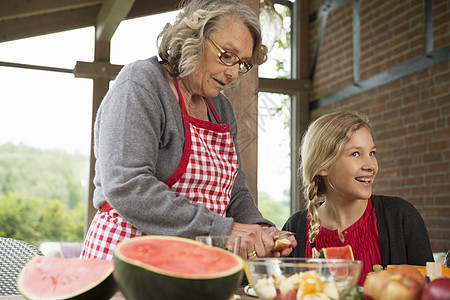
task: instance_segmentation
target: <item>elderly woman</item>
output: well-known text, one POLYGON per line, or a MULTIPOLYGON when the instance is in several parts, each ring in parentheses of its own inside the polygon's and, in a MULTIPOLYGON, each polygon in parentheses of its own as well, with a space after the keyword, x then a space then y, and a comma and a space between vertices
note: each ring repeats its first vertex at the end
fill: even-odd
MULTIPOLYGON (((167 25, 159 36, 159 56, 135 62, 123 68, 102 103, 95 124, 95 145, 96 165, 94 206, 99 209, 89 229, 81 257, 111 259, 116 244, 124 239, 145 234, 170 235, 192 238, 201 235, 240 235, 242 239, 240 256, 245 257, 289 255, 291 247, 280 252, 272 250, 274 236, 282 234, 271 222, 263 218, 245 184, 245 176, 240 167, 241 163, 237 146, 237 134, 236 121, 230 101, 220 92, 252 68, 253 64, 262 64, 266 59, 267 48, 262 45, 259 19, 250 8, 238 0, 192 0, 183 4, 181 13, 173 25, 167 25)), ((291 236, 292 248, 296 246, 295 238, 291 236)))

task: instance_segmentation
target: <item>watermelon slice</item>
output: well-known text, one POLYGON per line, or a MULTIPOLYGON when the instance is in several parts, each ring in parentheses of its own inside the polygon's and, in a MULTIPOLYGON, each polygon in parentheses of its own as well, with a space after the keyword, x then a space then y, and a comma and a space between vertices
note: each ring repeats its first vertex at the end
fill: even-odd
POLYGON ((74 258, 67 258, 36 256, 25 265, 18 277, 17 286, 20 293, 27 299, 109 299, 116 293, 117 289, 112 273, 114 267, 112 261, 74 258))
POLYGON ((114 255, 114 277, 123 295, 128 299, 159 300, 207 299, 222 300, 228 299, 239 286, 243 277, 244 261, 238 256, 220 248, 208 246, 200 242, 184 238, 169 236, 142 236, 132 238, 117 244, 114 255))
MULTIPOLYGON (((352 248, 349 244, 345 246, 341 247, 334 247, 322 248, 320 252, 320 258, 331 259, 338 259, 349 260, 353 261, 354 259, 352 248)), ((347 276, 349 272, 348 267, 344 266, 341 266, 337 267, 330 267, 330 272, 335 276, 338 278, 343 278, 347 276)))
POLYGON ((354 260, 354 258, 352 248, 349 244, 345 246, 341 247, 334 247, 322 248, 321 251, 321 258, 332 259, 339 259, 354 260))

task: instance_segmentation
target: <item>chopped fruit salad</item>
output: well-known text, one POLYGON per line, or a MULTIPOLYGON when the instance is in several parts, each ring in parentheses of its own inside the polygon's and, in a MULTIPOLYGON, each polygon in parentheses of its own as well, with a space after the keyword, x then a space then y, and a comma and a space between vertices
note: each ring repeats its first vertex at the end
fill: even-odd
POLYGON ((315 270, 314 270, 294 274, 287 277, 284 275, 273 275, 267 278, 261 278, 255 283, 254 288, 258 295, 260 297, 264 299, 287 300, 304 300, 321 299, 325 300, 332 299, 339 299, 339 292, 335 283, 333 282, 329 282, 320 278, 315 270))

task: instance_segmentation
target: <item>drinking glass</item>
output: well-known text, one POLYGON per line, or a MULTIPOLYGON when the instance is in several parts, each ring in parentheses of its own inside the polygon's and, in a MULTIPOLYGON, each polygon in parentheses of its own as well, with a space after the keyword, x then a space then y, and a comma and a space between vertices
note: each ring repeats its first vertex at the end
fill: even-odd
POLYGON ((241 237, 239 236, 198 236, 197 235, 196 240, 201 242, 210 246, 213 246, 227 250, 237 255, 239 255, 240 245, 241 241, 241 237))
MULTIPOLYGON (((213 246, 227 250, 237 255, 239 255, 240 245, 241 241, 241 237, 239 236, 198 236, 197 235, 196 240, 201 242, 210 246, 213 246)), ((233 294, 229 299, 229 300, 240 299, 240 298, 237 294, 233 294)))

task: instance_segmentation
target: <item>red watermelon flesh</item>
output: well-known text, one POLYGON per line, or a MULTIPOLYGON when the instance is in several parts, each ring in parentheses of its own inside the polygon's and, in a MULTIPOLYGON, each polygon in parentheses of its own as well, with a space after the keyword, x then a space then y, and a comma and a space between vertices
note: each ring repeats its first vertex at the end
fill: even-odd
POLYGON ((19 275, 18 280, 18 290, 28 299, 108 299, 117 291, 112 274, 114 265, 112 261, 102 260, 71 258, 67 258, 36 256, 27 263, 19 275))
POLYGON ((229 273, 230 267, 237 264, 236 258, 219 251, 211 251, 205 256, 205 247, 200 247, 196 244, 188 243, 179 240, 166 238, 163 241, 158 239, 150 239, 136 240, 135 242, 125 245, 121 250, 121 254, 128 259, 139 261, 143 265, 152 266, 161 270, 165 275, 175 275, 178 277, 186 277, 193 278, 198 277, 205 278, 211 275, 215 277, 220 277, 222 272, 229 273))
MULTIPOLYGON (((354 259, 352 248, 349 244, 345 246, 341 247, 334 247, 322 248, 321 251, 321 256, 322 256, 327 259, 338 259, 349 260, 353 261, 354 259)), ((346 277, 348 274, 348 269, 349 268, 344 265, 342 265, 338 267, 330 267, 330 272, 335 276, 339 278, 346 277)))
POLYGON ((349 244, 345 246, 341 247, 334 247, 322 248, 322 250, 321 251, 326 259, 339 259, 354 260, 354 258, 352 248, 349 244))

